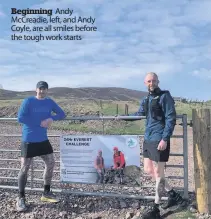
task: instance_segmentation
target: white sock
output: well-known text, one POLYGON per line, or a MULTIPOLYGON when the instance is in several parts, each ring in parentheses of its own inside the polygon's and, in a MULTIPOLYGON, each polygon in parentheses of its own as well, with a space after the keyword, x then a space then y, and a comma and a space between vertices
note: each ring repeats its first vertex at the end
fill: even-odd
POLYGON ((156 184, 155 199, 155 204, 160 204, 161 198, 162 193, 165 187, 165 179, 162 177, 157 177, 156 180, 156 184))
POLYGON ((165 190, 168 192, 172 190, 172 188, 169 184, 167 180, 164 178, 165 182, 165 190))

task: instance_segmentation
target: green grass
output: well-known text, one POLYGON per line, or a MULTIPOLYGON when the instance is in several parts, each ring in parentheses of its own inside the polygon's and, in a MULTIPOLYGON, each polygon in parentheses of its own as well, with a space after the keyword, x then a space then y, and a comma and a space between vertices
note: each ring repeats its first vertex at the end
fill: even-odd
MULTIPOLYGON (((111 101, 89 100, 73 100, 61 98, 57 99, 53 99, 65 110, 68 116, 76 115, 74 116, 86 115, 90 115, 86 113, 91 113, 91 115, 99 113, 104 115, 108 115, 112 116, 117 114, 117 103, 118 105, 118 114, 121 115, 125 113, 125 104, 128 104, 128 113, 133 113, 137 111, 139 107, 139 101, 132 101, 128 102, 122 101, 111 101)), ((144 134, 144 121, 139 121, 129 122, 119 121, 117 122, 110 122, 108 126, 106 121, 105 123, 104 130, 105 134, 144 134)), ((59 122, 54 124, 55 128, 63 130, 71 130, 83 132, 89 132, 102 133, 103 129, 102 122, 95 123, 91 123, 90 125, 90 121, 80 124, 76 124, 68 122, 59 122)), ((197 108, 207 108, 211 106, 209 105, 191 104, 176 102, 176 111, 178 115, 187 114, 188 120, 192 119, 192 109, 197 108)), ((0 100, 0 107, 6 107, 14 105, 19 105, 23 100, 0 100)))
POLYGON ((130 135, 135 134, 135 135, 144 134, 144 125, 141 124, 143 123, 133 122, 125 122, 125 124, 120 127, 114 127, 105 129, 105 133, 108 134, 126 134, 130 135))
MULTIPOLYGON (((78 109, 79 115, 81 110, 86 111, 98 111, 104 115, 116 115, 117 111, 117 103, 118 105, 118 114, 121 115, 125 113, 125 104, 129 105, 128 106, 129 113, 133 113, 137 111, 139 107, 139 103, 136 101, 132 102, 114 101, 102 101, 100 104, 100 101, 80 101, 80 102, 76 104, 75 103, 71 110, 70 108, 72 104, 63 106, 66 111, 70 113, 71 116, 71 112, 73 109, 78 109)), ((145 129, 144 126, 144 121, 136 121, 134 122, 125 122, 120 125, 106 127, 106 124, 104 128, 104 133, 107 134, 143 134, 145 129)), ((65 127, 66 130, 72 130, 84 132, 91 132, 102 133, 103 129, 102 125, 96 127, 90 126, 86 123, 82 123, 84 124, 71 124, 65 127)), ((178 115, 187 114, 189 121, 192 117, 192 108, 196 108, 200 106, 190 106, 189 104, 181 103, 176 103, 176 111, 178 115)), ((65 129, 64 128, 64 127, 59 126, 59 128, 65 129)))
POLYGON ((96 130, 92 128, 90 128, 86 126, 83 124, 72 124, 74 123, 66 124, 62 123, 64 124, 62 124, 58 122, 54 124, 53 123, 52 128, 55 128, 61 130, 68 130, 66 131, 70 130, 74 131, 87 132, 96 132, 96 130))
MULTIPOLYGON (((104 104, 102 108, 102 111, 100 111, 104 114, 102 115, 115 115, 117 112, 117 105, 112 103, 108 104, 104 104)), ((124 114, 124 109, 120 104, 118 107, 118 114, 124 114)))
POLYGON ((167 216, 166 219, 196 219, 196 216, 192 213, 189 211, 184 211, 177 213, 167 216))
POLYGON ((99 122, 94 122, 93 125, 90 125, 90 122, 79 123, 75 123, 66 121, 64 122, 55 122, 52 127, 53 128, 55 128, 59 130, 69 130, 82 132, 86 133, 87 132, 91 132, 101 134, 129 134, 127 135, 136 134, 134 135, 144 134, 144 128, 143 121, 128 122, 120 121, 119 124, 115 125, 116 124, 112 125, 110 121, 108 125, 108 123, 107 120, 104 124, 104 128, 103 125, 103 123, 98 121, 99 122))
POLYGON ((193 104, 183 103, 177 102, 176 105, 176 111, 178 115, 187 114, 188 119, 192 119, 192 110, 194 109, 207 108, 211 108, 211 105, 205 104, 204 105, 198 104, 193 104))

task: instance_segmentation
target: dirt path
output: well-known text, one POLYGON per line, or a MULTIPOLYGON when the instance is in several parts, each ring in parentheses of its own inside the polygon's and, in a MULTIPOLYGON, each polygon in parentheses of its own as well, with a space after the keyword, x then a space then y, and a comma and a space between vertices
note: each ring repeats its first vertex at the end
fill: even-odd
MULTIPOLYGON (((1 200, 0 204, 1 214, 0 218, 6 218, 11 219, 15 218, 26 219, 59 218, 63 219, 67 218, 82 219, 126 219, 139 219, 142 213, 149 205, 148 203, 141 201, 129 199, 105 198, 100 197, 68 196, 61 196, 62 201, 59 205, 44 204, 40 202, 40 193, 29 192, 27 196, 30 205, 29 212, 20 214, 15 211, 15 199, 17 196, 17 191, 5 190, 0 189, 0 196, 1 200)), ((188 130, 189 167, 189 191, 193 190, 193 174, 192 137, 192 132, 190 128, 188 130)), ((1 136, 0 141, 0 147, 6 149, 19 149, 20 139, 2 138, 1 136)), ((16 126, 5 125, 0 127, 0 133, 9 133, 11 134, 20 133, 20 127, 16 126)), ((172 153, 182 153, 182 139, 172 139, 172 153)), ((167 176, 177 175, 182 177, 183 169, 167 168, 167 176)), ((171 157, 169 164, 183 164, 183 159, 180 157, 171 157)), ((191 216, 186 217, 182 217, 182 215, 187 215, 186 211, 185 213, 173 214, 165 217, 169 219, 178 218, 187 218, 191 216)), ((182 180, 170 180, 170 185, 183 187, 182 180)), ((177 126, 174 134, 181 134, 182 127, 177 126)), ((53 145, 58 148, 58 139, 52 138, 53 145)), ((153 194, 153 190, 149 190, 146 194, 148 195, 153 194)), ((12 158, 12 153, 8 153, 6 156, 12 158)), ((3 174, 8 175, 7 171, 3 171, 3 174)), ((19 169, 19 162, 15 167, 19 169)), ((81 191, 85 190, 85 187, 81 187, 81 191)), ((17 186, 16 180, 13 185, 17 186)), ((52 133, 59 133, 61 132, 55 131, 52 133)), ((129 192, 134 190, 132 187, 129 192)), ((80 134, 75 132, 72 134, 80 134)))
MULTIPOLYGON (((193 145, 192 128, 188 127, 188 179, 189 191, 194 191, 194 177, 193 172, 194 174, 193 152, 193 145)), ((171 144, 172 144, 171 149, 171 153, 183 154, 183 139, 173 138, 172 137, 171 144)), ((179 176, 184 176, 184 171, 183 169, 169 168, 166 173, 167 173, 168 176, 172 176, 172 174, 179 176)), ((174 165, 183 165, 183 157, 178 157, 174 156, 176 157, 170 157, 169 163, 167 164, 174 165)), ((174 135, 181 135, 182 133, 182 127, 180 126, 176 126, 174 133, 174 135)), ((172 182, 172 185, 174 185, 174 182, 172 182)), ((180 181, 180 185, 183 186, 181 183, 180 181)))

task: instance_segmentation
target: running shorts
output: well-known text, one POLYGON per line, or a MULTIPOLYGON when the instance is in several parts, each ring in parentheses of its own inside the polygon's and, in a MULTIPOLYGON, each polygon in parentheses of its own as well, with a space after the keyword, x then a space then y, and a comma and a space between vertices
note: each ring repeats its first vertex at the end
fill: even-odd
POLYGON ((163 151, 159 151, 157 148, 160 141, 147 141, 145 140, 143 144, 143 156, 144 158, 148 158, 153 161, 158 162, 168 162, 169 158, 170 150, 170 141, 167 141, 167 148, 163 151))
POLYGON ((45 140, 47 141, 39 142, 22 142, 21 145, 21 157, 23 157, 27 158, 39 156, 53 153, 53 149, 51 143, 50 144, 49 140, 45 140))

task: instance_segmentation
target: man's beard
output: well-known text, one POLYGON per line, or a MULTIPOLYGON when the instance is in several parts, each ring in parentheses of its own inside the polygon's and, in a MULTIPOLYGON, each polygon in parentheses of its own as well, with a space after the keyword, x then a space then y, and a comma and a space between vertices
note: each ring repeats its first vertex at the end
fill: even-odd
POLYGON ((154 91, 156 87, 150 87, 149 85, 148 90, 149 92, 153 92, 154 91))

